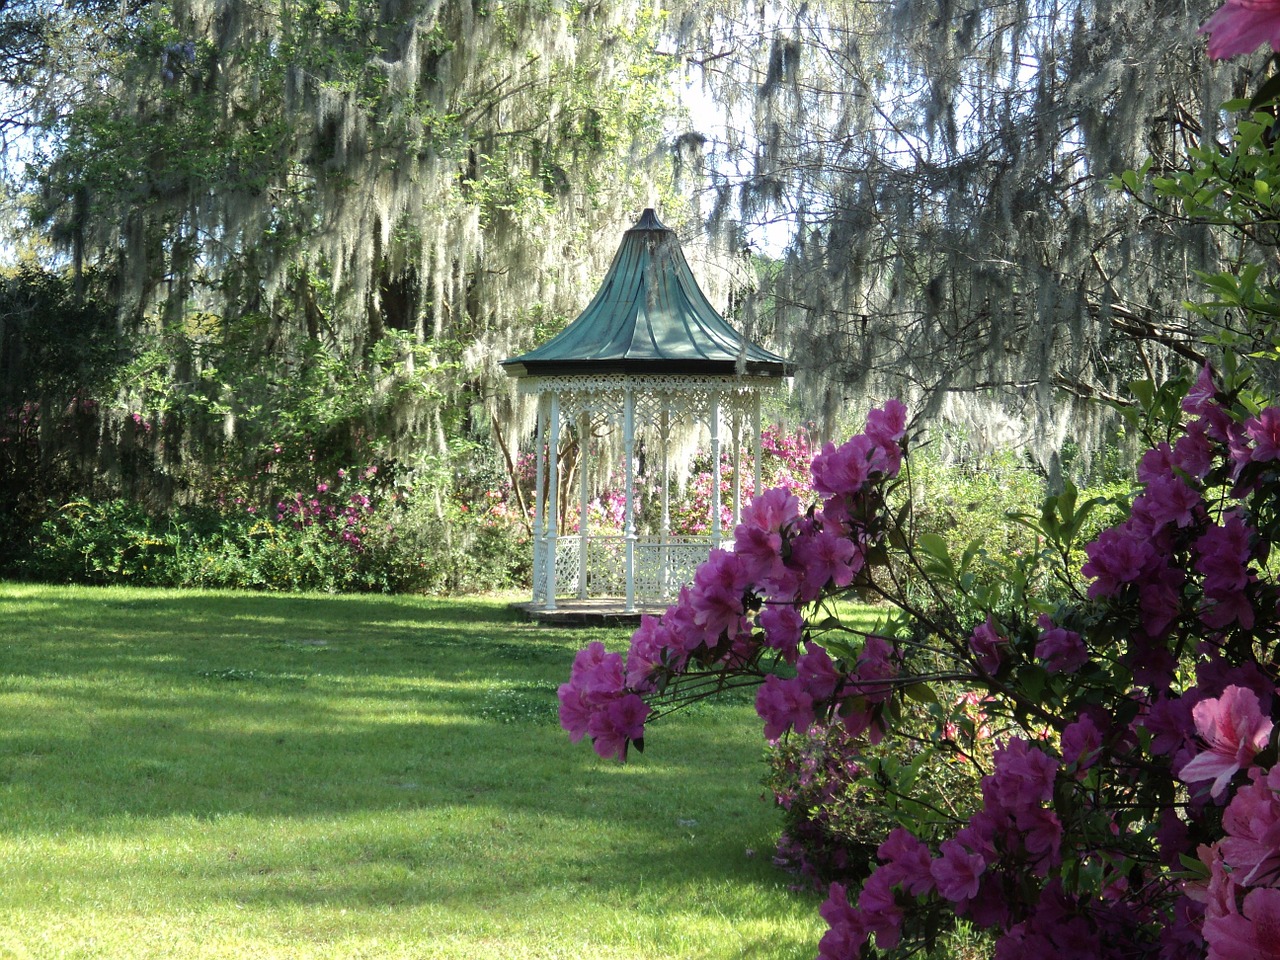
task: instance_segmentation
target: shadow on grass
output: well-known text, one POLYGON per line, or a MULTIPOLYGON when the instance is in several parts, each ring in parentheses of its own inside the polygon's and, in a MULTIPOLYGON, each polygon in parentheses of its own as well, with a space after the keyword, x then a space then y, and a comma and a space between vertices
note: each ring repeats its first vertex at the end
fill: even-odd
POLYGON ((626 631, 556 631, 519 620, 500 601, 139 592, 0 588, 0 784, 7 789, 11 827, 95 829, 94 822, 126 817, 249 815, 295 816, 497 802, 524 813, 578 818, 635 817, 635 792, 679 796, 683 783, 702 782, 702 796, 759 792, 759 729, 743 708, 730 721, 722 707, 664 721, 650 739, 662 746, 625 768, 599 761, 586 743, 570 744, 558 727, 555 687, 566 679, 574 650, 591 638, 605 638, 615 649, 625 643, 626 631), (709 774, 723 778, 723 788, 704 784, 709 774))

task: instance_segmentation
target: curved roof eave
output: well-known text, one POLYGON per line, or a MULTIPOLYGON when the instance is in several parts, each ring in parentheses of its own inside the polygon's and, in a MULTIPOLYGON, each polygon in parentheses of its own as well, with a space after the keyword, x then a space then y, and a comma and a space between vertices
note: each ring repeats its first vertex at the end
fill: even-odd
POLYGON ((662 225, 652 209, 646 209, 637 224, 626 232, 611 265, 594 298, 572 323, 542 346, 501 362, 508 374, 515 377, 614 374, 645 375, 730 375, 743 372, 750 376, 787 377, 795 370, 792 362, 746 339, 713 308, 698 286, 673 231, 662 225))

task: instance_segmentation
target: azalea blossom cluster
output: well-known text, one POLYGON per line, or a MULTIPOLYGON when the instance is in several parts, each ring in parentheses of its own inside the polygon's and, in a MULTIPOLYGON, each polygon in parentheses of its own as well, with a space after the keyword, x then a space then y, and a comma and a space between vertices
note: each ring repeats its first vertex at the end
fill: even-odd
POLYGON ((856 895, 837 883, 822 910, 830 925, 819 955, 826 960, 861 957, 870 940, 891 951, 913 927, 909 918, 940 904, 996 935, 996 960, 1050 956, 1076 957, 1253 958, 1280 956, 1280 772, 1273 772, 1272 715, 1276 699, 1277 588, 1266 572, 1280 490, 1279 410, 1270 407, 1250 416, 1222 392, 1207 366, 1182 404, 1189 418, 1175 442, 1159 443, 1143 457, 1137 472, 1141 488, 1126 519, 1101 533, 1085 550, 1086 595, 1056 611, 1064 627, 1045 614, 1005 624, 990 615, 969 635, 969 656, 995 697, 1016 696, 1047 675, 1046 694, 1061 711, 1049 735, 1009 737, 996 751, 991 772, 981 780, 981 805, 956 832, 933 845, 902 828, 889 835, 877 852, 879 863, 856 895))
MULTIPOLYGON (((863 958, 871 948, 906 954, 921 947, 943 916, 964 917, 994 935, 996 960, 1037 957, 1254 958, 1280 956, 1280 776, 1274 744, 1279 593, 1267 563, 1280 533, 1280 408, 1258 407, 1223 388, 1207 366, 1182 404, 1186 422, 1144 456, 1137 472, 1141 487, 1126 518, 1088 543, 1078 591, 992 606, 969 625, 939 618, 911 636, 927 636, 956 669, 922 679, 905 636, 866 636, 858 646, 828 641, 813 616, 818 607, 856 582, 872 581, 885 552, 945 593, 963 594, 965 583, 919 561, 884 496, 903 463, 905 410, 894 402, 870 415, 865 432, 839 448, 829 444, 813 461, 813 485, 822 502, 806 512, 786 487, 755 498, 727 550, 715 552, 663 618, 645 618, 625 657, 596 644, 579 654, 568 682, 560 688, 561 722, 575 740, 589 735, 601 756, 624 758, 629 744, 643 745, 645 723, 684 689, 743 682, 758 684, 756 707, 771 741, 832 721, 872 743, 894 734, 908 691, 949 682, 978 699, 993 728, 1003 729, 969 814, 904 825, 885 836, 862 886, 833 884, 821 913, 830 926, 820 945, 820 960, 863 958)), ((909 616, 924 615, 903 598, 909 616)), ((940 722, 936 743, 949 741, 940 722)))
POLYGON ((358 552, 364 549, 364 541, 377 508, 366 487, 379 474, 377 465, 370 465, 362 470, 349 471, 344 468, 337 470, 335 481, 321 480, 316 483, 314 492, 298 491, 276 502, 276 523, 291 523, 297 529, 318 526, 353 551, 358 552))

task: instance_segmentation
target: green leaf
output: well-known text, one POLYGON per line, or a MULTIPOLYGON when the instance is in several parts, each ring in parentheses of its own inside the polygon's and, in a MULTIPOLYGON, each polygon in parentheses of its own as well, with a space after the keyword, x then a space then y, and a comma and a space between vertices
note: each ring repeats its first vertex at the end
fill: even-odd
POLYGON ((903 694, 906 698, 918 703, 925 704, 937 704, 939 701, 933 687, 926 683, 915 683, 903 689, 903 694))

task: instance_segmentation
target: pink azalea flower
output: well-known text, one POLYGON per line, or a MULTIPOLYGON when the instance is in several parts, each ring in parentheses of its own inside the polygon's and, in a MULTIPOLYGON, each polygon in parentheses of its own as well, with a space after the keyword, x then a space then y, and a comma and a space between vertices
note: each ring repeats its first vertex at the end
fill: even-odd
POLYGON ((867 637, 861 654, 857 662, 854 675, 850 677, 852 691, 872 703, 884 702, 888 698, 892 690, 891 684, 887 682, 898 675, 898 667, 895 649, 889 640, 874 635, 867 637))
POLYGON ((862 565, 862 560, 853 541, 826 531, 819 531, 811 534, 799 536, 792 542, 792 559, 802 572, 800 599, 807 601, 814 600, 830 582, 837 587, 848 586, 862 565))
POLYGON ((766 604, 764 608, 757 616, 757 621, 764 632, 766 646, 780 651, 787 662, 794 663, 798 653, 798 647, 804 625, 803 616, 793 604, 766 604))
POLYGON ((902 826, 892 830, 877 850, 877 856, 883 863, 877 872, 884 873, 891 885, 899 886, 912 896, 923 895, 932 891, 935 885, 931 870, 931 857, 927 846, 902 826))
POLYGON ((785 487, 776 487, 765 491, 756 497, 742 510, 741 524, 736 530, 741 531, 743 527, 752 527, 762 531, 777 533, 800 516, 800 500, 785 487))
POLYGON ((1086 545, 1085 550, 1088 560, 1081 568, 1081 572, 1085 577, 1094 579, 1087 589, 1089 598, 1112 596, 1120 590, 1122 584, 1137 580, 1157 556, 1148 538, 1136 536, 1129 526, 1122 525, 1103 530, 1095 540, 1086 545))
POLYGON ((598 755, 605 759, 625 760, 628 743, 643 739, 644 723, 651 709, 637 694, 628 694, 610 702, 593 713, 589 722, 587 732, 592 737, 593 747, 598 755))
POLYGON ((877 947, 881 950, 890 950, 900 942, 903 913, 896 903, 889 877, 877 869, 865 882, 859 896, 858 907, 864 924, 869 931, 875 934, 877 947))
POLYGON ((1001 651, 1008 641, 1000 635, 990 614, 984 623, 975 628, 970 639, 970 646, 977 659, 978 664, 985 673, 994 675, 999 668, 1002 659, 1001 651))
POLYGON ((849 904, 845 887, 841 884, 832 882, 829 891, 829 896, 820 909, 820 914, 830 927, 820 940, 818 960, 852 960, 859 957, 870 933, 860 913, 849 904))
POLYGON ((814 490, 825 498, 857 493, 870 477, 873 471, 884 471, 888 466, 883 448, 867 435, 857 435, 837 448, 831 443, 827 443, 820 454, 814 458, 811 467, 814 490))
POLYGON ((1210 59, 1224 59, 1253 52, 1264 43, 1270 43, 1273 50, 1280 51, 1280 0, 1229 0, 1201 26, 1199 33, 1211 35, 1207 47, 1210 59))
POLYGON ((982 778, 981 785, 987 811, 1000 810, 1015 814, 1020 810, 1052 800, 1058 763, 1042 750, 1017 737, 1013 737, 993 753, 994 772, 982 778))
POLYGON ((1238 791, 1224 813, 1223 827, 1227 835, 1218 844, 1223 858, 1243 886, 1265 885, 1276 886, 1280 876, 1280 765, 1265 774, 1256 767, 1249 771, 1251 783, 1238 791))
POLYGON ((608 653, 601 642, 594 641, 577 653, 571 668, 570 683, 581 690, 587 698, 610 696, 621 692, 625 685, 624 669, 622 656, 617 653, 608 653))
POLYGON ((1228 912, 1220 916, 1208 916, 1204 923, 1203 934, 1208 946, 1207 960, 1280 960, 1280 889, 1260 888, 1251 891, 1245 896, 1242 913, 1228 912))
POLYGON ((1251 459, 1260 462, 1272 461, 1280 459, 1280 407, 1267 407, 1258 416, 1245 422, 1245 429, 1248 435, 1255 443, 1251 453, 1251 459))
POLYGON ((1045 661, 1048 671, 1072 673, 1089 661, 1089 655, 1078 633, 1055 626, 1047 615, 1041 615, 1039 619, 1039 627, 1043 631, 1035 649, 1035 655, 1045 661))
MULTIPOLYGON (((1215 405, 1217 392, 1217 385, 1215 381, 1212 366, 1206 363, 1201 369, 1196 381, 1183 400, 1181 406, 1184 411, 1197 415, 1203 415, 1210 407, 1215 405)), ((1201 30, 1209 30, 1215 15, 1201 30)))
POLYGON ((805 689, 803 681, 797 679, 783 680, 771 674, 757 690, 756 705, 757 714, 765 721, 764 732, 766 738, 772 741, 780 738, 791 728, 803 733, 815 720, 812 697, 805 689))
POLYGON ((1261 714, 1257 695, 1250 689, 1232 685, 1226 688, 1221 697, 1202 700, 1192 710, 1198 735, 1209 746, 1181 768, 1177 776, 1182 782, 1190 784, 1213 779, 1210 795, 1215 799, 1220 796, 1235 773, 1250 764, 1255 754, 1266 746, 1272 729, 1272 722, 1261 714))
POLYGON ((1096 762, 1101 745, 1101 733, 1088 715, 1081 713, 1076 721, 1066 727, 1062 734, 1061 745, 1063 763, 1069 766, 1075 765, 1079 776, 1096 762))
POLYGON ((594 707, 584 698, 581 690, 571 683, 560 684, 558 689, 559 711, 559 718, 561 726, 569 735, 571 742, 577 743, 586 735, 594 707))
POLYGON ((974 898, 978 892, 981 876, 987 864, 981 855, 971 852, 955 839, 949 839, 940 846, 940 857, 931 863, 931 873, 940 895, 956 903, 974 898))
POLYGON ((827 700, 833 695, 841 677, 830 657, 821 645, 811 644, 809 650, 797 661, 797 674, 799 679, 804 682, 806 692, 815 700, 827 700))
POLYGON ((683 662, 683 655, 673 649, 676 644, 671 633, 659 618, 643 615, 639 628, 633 633, 630 648, 627 655, 625 681, 627 687, 642 691, 651 685, 651 676, 663 662, 663 657, 665 653, 676 667, 683 662))

